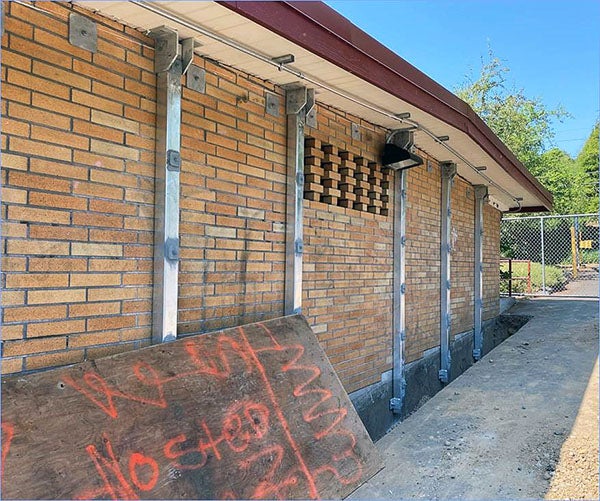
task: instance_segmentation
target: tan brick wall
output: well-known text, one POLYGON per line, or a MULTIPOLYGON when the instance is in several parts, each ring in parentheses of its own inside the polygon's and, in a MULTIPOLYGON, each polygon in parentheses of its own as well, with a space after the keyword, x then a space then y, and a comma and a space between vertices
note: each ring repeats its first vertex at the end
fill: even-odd
POLYGON ((500 226, 502 217, 502 213, 487 203, 484 207, 484 228, 483 251, 483 289, 484 309, 483 316, 484 320, 492 318, 499 314, 499 297, 500 293, 499 284, 500 236, 500 226))
POLYGON ((206 70, 206 94, 183 88, 182 131, 181 216, 180 222, 181 246, 179 301, 179 334, 206 332, 283 315, 285 246, 286 147, 286 121, 282 96, 279 117, 265 116, 265 91, 283 93, 271 84, 212 62, 196 58, 194 63, 206 70))
MULTIPOLYGON (((393 218, 305 199, 304 224, 305 245, 303 283, 303 311, 329 357, 347 391, 352 391, 381 380, 381 373, 391 368, 392 324, 391 314, 393 270, 393 218)), ((318 124, 317 129, 307 128, 306 135, 321 140, 323 144, 332 144, 340 150, 375 161, 385 137, 384 131, 354 117, 320 105, 317 110, 318 124), (352 140, 350 127, 353 122, 360 125, 361 141, 352 140)))
MULTIPOLYGON (((153 71, 153 42, 136 31, 98 16, 99 48, 95 55, 68 44, 66 23, 71 4, 39 2, 33 8, 14 3, 7 4, 6 29, 2 44, 3 319, 3 371, 8 373, 54 366, 148 345, 151 325, 156 80, 153 71)), ((184 87, 182 104, 181 251, 179 286, 179 335, 200 333, 282 315, 285 271, 286 130, 283 91, 270 83, 197 56, 194 63, 206 70, 206 93, 200 94, 184 87), (266 90, 281 97, 279 118, 264 114, 266 90)), ((392 363, 393 204, 387 216, 305 200, 304 311, 349 392, 377 381, 392 363)), ((407 237, 407 360, 414 360, 439 343, 439 258, 441 177, 438 162, 424 154, 430 164, 408 172, 407 237)), ((469 185, 457 177, 453 194, 453 225, 459 238, 453 257, 453 333, 472 327, 473 191, 469 185)), ((306 134, 355 155, 376 161, 386 131, 345 113, 319 105, 317 127, 306 134), (361 140, 351 139, 351 122, 360 124, 361 140)), ((497 313, 498 281, 499 212, 486 206, 485 289, 486 319, 497 313)))
POLYGON ((451 333, 455 335, 473 329, 474 323, 474 263, 475 199, 473 186, 458 176, 454 178, 451 194, 451 203, 452 211, 451 218, 452 238, 451 243, 452 247, 451 256, 451 288, 450 292, 452 316, 451 333))
POLYGON ((441 200, 441 172, 439 164, 423 153, 426 165, 408 171, 407 192, 406 228, 407 232, 406 259, 406 340, 405 356, 408 362, 418 359, 425 350, 439 345, 440 319, 440 240, 441 226, 440 222, 441 200))
POLYGON ((2 39, 2 85, 3 279, 3 372, 39 369, 144 346, 150 335, 152 249, 155 94, 152 41, 130 29, 102 18, 98 26, 98 51, 96 55, 68 44, 69 3, 36 2, 35 8, 6 1, 5 33, 2 39))

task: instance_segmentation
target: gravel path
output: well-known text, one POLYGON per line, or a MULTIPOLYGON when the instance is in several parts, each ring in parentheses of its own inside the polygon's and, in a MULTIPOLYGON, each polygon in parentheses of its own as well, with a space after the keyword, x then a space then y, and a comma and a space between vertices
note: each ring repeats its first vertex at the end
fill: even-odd
POLYGON ((520 301, 508 312, 533 317, 523 328, 481 360, 378 442, 386 467, 349 497, 353 499, 387 498, 461 499, 574 498, 598 499, 598 438, 597 373, 594 368, 598 355, 598 301, 537 299, 520 301))

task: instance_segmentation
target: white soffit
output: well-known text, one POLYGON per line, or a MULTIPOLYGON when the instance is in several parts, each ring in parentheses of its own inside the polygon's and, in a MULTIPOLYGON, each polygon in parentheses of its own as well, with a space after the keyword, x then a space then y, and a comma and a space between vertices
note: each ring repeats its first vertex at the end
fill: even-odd
MULTIPOLYGON (((150 3, 190 23, 232 40, 269 58, 291 53, 295 56, 295 62, 289 66, 307 76, 368 104, 393 114, 410 112, 412 119, 439 136, 446 135, 450 137, 448 144, 474 165, 487 167, 485 174, 512 195, 522 199, 522 206, 540 206, 544 203, 521 186, 490 156, 473 140, 461 131, 367 82, 217 3, 200 1, 171 1, 150 3)), ((234 48, 152 12, 133 2, 83 1, 78 3, 81 7, 90 9, 144 31, 163 25, 177 29, 181 38, 194 38, 201 44, 196 51, 200 56, 205 56, 279 85, 300 82, 298 77, 234 48)), ((404 127, 401 123, 325 89, 316 87, 316 98, 318 102, 338 108, 372 123, 391 129, 404 127)), ((485 179, 445 148, 422 132, 418 131, 414 134, 416 145, 440 161, 455 161, 458 166, 458 174, 473 184, 488 184, 485 179)), ((489 192, 502 211, 516 206, 515 201, 504 192, 494 186, 489 186, 489 192)), ((314 87, 312 83, 306 82, 307 87, 314 87)))

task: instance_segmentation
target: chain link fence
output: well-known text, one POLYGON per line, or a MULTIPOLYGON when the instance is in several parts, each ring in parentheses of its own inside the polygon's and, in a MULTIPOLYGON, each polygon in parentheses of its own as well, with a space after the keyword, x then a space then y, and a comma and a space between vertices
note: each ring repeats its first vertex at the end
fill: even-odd
POLYGON ((501 234, 500 289, 502 295, 551 295, 581 297, 598 297, 599 291, 598 273, 599 267, 599 220, 597 214, 577 214, 575 215, 523 217, 504 218, 501 224, 501 234))

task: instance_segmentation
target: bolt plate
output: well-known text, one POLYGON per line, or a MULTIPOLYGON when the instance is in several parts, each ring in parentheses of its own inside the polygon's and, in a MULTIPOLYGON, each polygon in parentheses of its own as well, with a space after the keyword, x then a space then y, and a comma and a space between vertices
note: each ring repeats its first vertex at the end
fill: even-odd
POLYGON ((97 30, 96 23, 92 20, 86 17, 76 13, 71 13, 69 16, 69 43, 75 46, 94 53, 97 52, 97 30))

